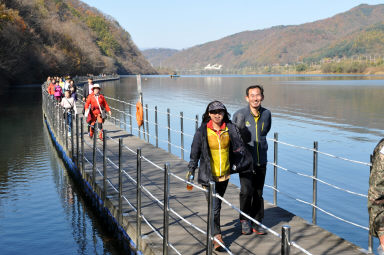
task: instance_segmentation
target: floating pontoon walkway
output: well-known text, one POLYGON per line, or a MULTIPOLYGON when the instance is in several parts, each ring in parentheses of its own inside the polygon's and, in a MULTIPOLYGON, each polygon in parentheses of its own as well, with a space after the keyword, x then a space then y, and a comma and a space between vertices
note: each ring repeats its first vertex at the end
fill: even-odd
MULTIPOLYGON (((48 97, 43 100, 43 110, 46 122, 54 138, 68 156, 73 157, 74 167, 79 174, 95 192, 99 198, 104 200, 101 204, 108 210, 136 246, 139 239, 138 249, 144 254, 163 254, 164 214, 163 215, 165 163, 169 163, 169 221, 164 224, 169 227, 168 250, 169 254, 206 254, 207 236, 207 202, 204 192, 195 187, 192 191, 187 191, 185 183, 180 180, 185 178, 187 167, 187 162, 164 150, 128 133, 117 125, 107 120, 103 126, 106 133, 105 142, 105 158, 103 152, 103 142, 97 138, 95 152, 93 148, 94 139, 90 139, 83 123, 83 156, 81 152, 82 140, 76 141, 76 120, 73 126, 73 140, 68 137, 67 143, 62 121, 54 115, 58 112, 48 97), (141 194, 138 202, 137 171, 141 167, 141 194), (137 211, 141 198, 141 217, 138 222, 137 211), (141 157, 137 154, 140 147, 141 157), (118 146, 121 138, 122 145, 118 146), (122 214, 119 210, 120 205, 122 209, 122 214), (141 224, 140 231, 136 230, 141 224), (74 145, 72 150, 71 139, 74 145), (95 167, 92 166, 95 159, 95 167), (121 151, 119 158, 119 147, 121 151), (106 189, 104 194, 104 184, 106 189)), ((241 229, 238 212, 226 204, 222 203, 221 220, 223 239, 228 250, 233 254, 281 254, 282 239, 273 233, 281 234, 283 224, 290 226, 290 254, 366 254, 363 250, 349 242, 278 207, 265 202, 265 217, 263 224, 272 230, 266 235, 260 236, 255 234, 247 235, 241 235, 241 229)), ((239 188, 230 183, 225 194, 224 198, 236 207, 239 208, 239 188)), ((81 129, 80 123, 78 127, 80 137, 81 129)), ((227 254, 227 250, 217 254, 227 254)), ((82 109, 80 103, 77 108, 82 109)))

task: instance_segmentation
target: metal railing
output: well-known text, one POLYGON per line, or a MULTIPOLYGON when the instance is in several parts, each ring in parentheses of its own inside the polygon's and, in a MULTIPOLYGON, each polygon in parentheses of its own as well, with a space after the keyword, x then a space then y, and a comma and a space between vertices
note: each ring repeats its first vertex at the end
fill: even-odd
MULTIPOLYGON (((319 155, 367 167, 371 167, 371 163, 363 162, 334 155, 324 152, 318 150, 318 142, 314 140, 314 146, 311 148, 291 144, 278 140, 278 135, 276 132, 273 139, 267 138, 267 140, 273 142, 274 146, 274 153, 273 162, 268 162, 273 168, 273 186, 266 184, 266 187, 273 190, 273 204, 277 206, 277 193, 303 204, 308 205, 312 207, 312 223, 317 225, 317 212, 318 210, 331 217, 340 221, 367 231, 368 233, 368 251, 372 252, 372 238, 368 231, 368 227, 343 218, 317 205, 317 186, 319 182, 332 188, 358 197, 367 198, 367 194, 364 194, 347 189, 318 178, 318 171, 319 155), (278 164, 278 152, 279 144, 297 149, 309 151, 313 153, 312 164, 312 175, 307 174, 287 168, 278 164), (287 172, 310 179, 312 179, 312 201, 310 202, 295 197, 286 192, 280 191, 277 186, 278 171, 287 172)), ((140 138, 143 132, 143 139, 150 143, 150 137, 154 139, 153 143, 157 148, 159 141, 164 142, 167 146, 168 151, 172 153, 171 148, 175 148, 180 149, 180 157, 184 160, 184 153, 190 151, 185 148, 185 137, 193 137, 193 135, 184 132, 184 125, 185 121, 194 122, 196 131, 198 124, 198 115, 194 118, 189 118, 184 116, 183 111, 178 114, 171 114, 169 107, 166 111, 159 111, 156 105, 153 110, 150 109, 147 104, 143 107, 146 112, 144 120, 145 127, 142 131, 133 124, 135 121, 135 115, 132 111, 132 108, 135 109, 135 105, 126 101, 105 96, 105 98, 120 105, 116 107, 110 107, 115 113, 112 119, 116 123, 123 124, 126 131, 128 126, 131 134, 135 131, 140 138), (168 125, 166 126, 159 125, 158 118, 158 114, 162 114, 166 116, 168 125), (170 117, 179 119, 180 125, 179 129, 170 126, 170 117), (167 141, 159 137, 159 128, 165 129, 168 137, 167 141), (170 132, 179 137, 180 144, 172 143, 170 132), (148 111, 152 111, 155 116, 153 122, 148 119, 148 111), (148 126, 152 124, 155 128, 155 134, 150 134, 148 126), (125 110, 128 106, 128 112, 125 110)))
MULTIPOLYGON (((212 235, 212 205, 213 197, 219 198, 226 204, 266 230, 281 240, 282 254, 289 254, 290 246, 295 247, 306 254, 311 254, 296 243, 290 240, 289 226, 283 226, 281 235, 245 214, 232 204, 215 193, 214 181, 211 183, 207 191, 199 186, 189 182, 171 172, 169 164, 165 163, 163 167, 156 164, 141 154, 141 149, 134 150, 123 144, 122 139, 117 140, 109 136, 107 131, 103 130, 102 152, 97 146, 97 136, 98 130, 95 128, 92 144, 87 143, 84 138, 84 119, 78 115, 74 116, 72 115, 75 121, 72 121, 72 136, 68 136, 68 123, 61 113, 62 110, 55 100, 48 95, 44 86, 42 86, 43 101, 42 105, 46 119, 58 140, 65 148, 84 178, 87 174, 84 167, 87 162, 92 168, 90 175, 92 187, 96 190, 97 182, 97 176, 102 176, 102 196, 104 200, 108 195, 108 185, 118 196, 118 222, 121 223, 123 215, 123 202, 126 202, 131 209, 136 213, 136 227, 137 233, 136 246, 137 250, 141 250, 141 224, 143 220, 154 232, 157 236, 163 240, 163 253, 167 255, 170 248, 179 255, 180 253, 169 241, 168 223, 170 215, 176 218, 202 234, 207 235, 206 246, 207 254, 212 254, 212 240, 216 241, 229 254, 233 254, 227 247, 212 235), (205 231, 188 220, 169 206, 169 192, 170 176, 185 184, 193 185, 198 191, 208 192, 208 218, 206 227, 207 231, 205 231), (141 175, 142 160, 154 166, 158 169, 164 171, 164 202, 162 202, 142 184, 141 175), (141 200, 144 195, 156 202, 163 210, 164 214, 163 221, 163 234, 161 234, 145 215, 141 212, 141 200), (134 179, 122 165, 121 157, 123 148, 136 155, 137 160, 136 171, 136 179, 134 179), (136 198, 136 206, 123 194, 123 175, 136 186, 137 193, 136 198), (108 146, 107 139, 119 144, 118 163, 117 165, 107 156, 108 146), (118 170, 118 186, 114 185, 112 180, 107 176, 107 164, 118 170), (97 158, 102 158, 103 169, 101 171, 97 166, 97 158), (92 149, 92 155, 85 155, 85 145, 92 149)), ((195 119, 189 119, 197 122, 197 115, 195 119)), ((111 118, 116 122, 116 117, 111 118)), ((168 116, 172 115, 167 111, 168 116)), ((178 134, 183 135, 182 131, 178 134)))

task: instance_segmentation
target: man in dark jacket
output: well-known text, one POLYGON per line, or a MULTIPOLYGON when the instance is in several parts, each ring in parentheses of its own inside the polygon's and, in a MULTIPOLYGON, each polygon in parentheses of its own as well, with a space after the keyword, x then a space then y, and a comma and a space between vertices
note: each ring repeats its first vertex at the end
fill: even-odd
MULTIPOLYGON (((88 78, 88 83, 83 85, 83 97, 82 99, 85 104, 86 101, 88 96, 94 92, 92 91, 94 84, 93 85, 93 80, 92 78, 88 78)), ((91 122, 89 121, 87 121, 87 129, 90 134, 90 126, 91 122)), ((85 113, 85 109, 83 109, 83 114, 85 113)))
MULTIPOLYGON (((262 86, 258 85, 254 85, 247 88, 245 98, 249 105, 237 111, 233 117, 233 121, 239 129, 247 149, 251 152, 253 159, 253 172, 249 173, 239 173, 241 187, 240 192, 240 210, 247 214, 261 223, 264 216, 263 188, 265 180, 267 159, 267 154, 268 146, 266 137, 271 127, 271 112, 261 106, 264 96, 264 90, 262 86)), ((249 221, 244 216, 240 215, 240 218, 243 234, 251 234, 253 232, 260 235, 266 234, 265 230, 253 222, 250 227, 249 221)))
POLYGON ((88 95, 92 93, 92 89, 94 84, 93 85, 93 80, 92 78, 88 78, 88 83, 86 84, 84 84, 83 89, 83 101, 86 102, 86 100, 88 96, 88 95))

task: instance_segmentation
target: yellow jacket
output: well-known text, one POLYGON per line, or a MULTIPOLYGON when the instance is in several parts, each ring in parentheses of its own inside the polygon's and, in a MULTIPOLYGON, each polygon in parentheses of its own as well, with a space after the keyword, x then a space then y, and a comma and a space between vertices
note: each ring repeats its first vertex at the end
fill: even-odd
POLYGON ((223 181, 229 179, 230 173, 230 163, 229 159, 230 141, 230 137, 228 132, 228 128, 224 124, 221 130, 217 131, 213 130, 208 123, 207 128, 207 136, 211 157, 210 162, 212 173, 213 178, 217 181, 223 181))

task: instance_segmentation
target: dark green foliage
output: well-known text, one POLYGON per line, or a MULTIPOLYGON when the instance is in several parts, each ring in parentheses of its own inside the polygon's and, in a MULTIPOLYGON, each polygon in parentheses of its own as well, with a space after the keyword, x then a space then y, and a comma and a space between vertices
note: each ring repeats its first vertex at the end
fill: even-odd
POLYGON ((367 64, 363 63, 355 62, 349 62, 343 61, 345 62, 333 63, 328 63, 321 65, 321 69, 323 73, 363 73, 367 67, 367 64))
POLYGON ((302 63, 298 64, 296 67, 296 71, 298 72, 302 72, 307 70, 308 68, 308 66, 306 64, 302 63))
POLYGON ((110 30, 110 25, 106 22, 105 18, 98 16, 88 16, 86 19, 87 25, 96 33, 97 37, 97 44, 101 50, 104 55, 109 56, 113 56, 121 51, 121 47, 119 44, 113 37, 109 30, 110 30))

